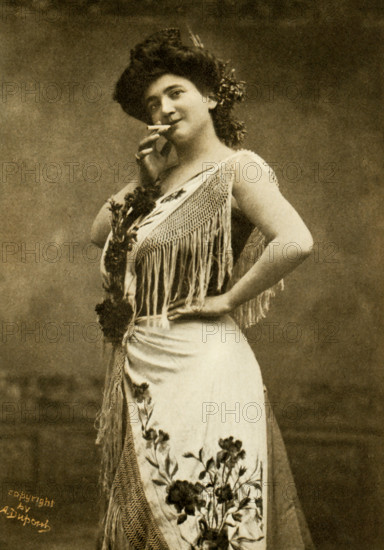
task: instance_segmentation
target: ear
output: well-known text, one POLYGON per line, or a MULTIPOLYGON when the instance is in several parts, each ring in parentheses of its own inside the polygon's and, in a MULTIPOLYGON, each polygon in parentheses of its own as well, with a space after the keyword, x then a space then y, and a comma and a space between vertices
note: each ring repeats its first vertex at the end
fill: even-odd
POLYGON ((213 94, 209 94, 207 97, 207 101, 209 110, 211 110, 215 109, 218 103, 216 99, 214 98, 213 94))

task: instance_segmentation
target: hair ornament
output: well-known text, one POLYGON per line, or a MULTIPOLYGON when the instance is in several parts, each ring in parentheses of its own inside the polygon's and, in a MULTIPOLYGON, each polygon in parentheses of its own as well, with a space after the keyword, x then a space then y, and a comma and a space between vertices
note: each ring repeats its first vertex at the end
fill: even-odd
POLYGON ((199 36, 193 33, 189 26, 188 25, 188 30, 190 38, 193 43, 194 46, 200 48, 204 49, 204 46, 199 36))

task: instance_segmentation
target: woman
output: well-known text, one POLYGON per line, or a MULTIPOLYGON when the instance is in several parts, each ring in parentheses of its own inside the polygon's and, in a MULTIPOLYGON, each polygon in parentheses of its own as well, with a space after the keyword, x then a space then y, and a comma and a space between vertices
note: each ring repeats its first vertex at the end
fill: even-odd
POLYGON ((92 241, 103 248, 101 267, 107 296, 96 308, 106 339, 112 343, 112 354, 107 375, 97 443, 102 445, 101 481, 106 499, 100 548, 105 549, 153 550, 205 548, 252 550, 295 550, 313 548, 297 498, 292 497, 293 482, 281 436, 270 412, 267 419, 266 397, 258 363, 241 329, 252 325, 264 316, 275 290, 282 287, 282 278, 311 253, 312 237, 296 211, 280 194, 272 171, 254 152, 233 149, 245 135, 243 125, 232 118, 232 106, 243 98, 243 84, 192 35, 194 46, 183 46, 178 29, 164 29, 132 49, 130 64, 117 83, 115 97, 127 114, 149 124, 149 135, 141 141, 136 157, 140 168, 140 185, 130 184, 103 206, 92 227, 92 241), (291 242, 302 252, 293 258, 284 253, 291 242))

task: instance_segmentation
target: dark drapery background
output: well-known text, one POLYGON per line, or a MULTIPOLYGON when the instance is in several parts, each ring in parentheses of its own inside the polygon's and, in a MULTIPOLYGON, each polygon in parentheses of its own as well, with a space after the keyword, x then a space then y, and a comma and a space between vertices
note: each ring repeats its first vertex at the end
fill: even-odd
MULTIPOLYGON (((93 423, 100 400, 106 363, 102 356, 102 340, 93 307, 103 297, 99 272, 100 250, 89 244, 89 229, 101 204, 137 173, 133 157, 137 142, 146 133, 142 124, 128 118, 111 98, 113 85, 128 61, 130 48, 146 35, 169 25, 180 26, 187 41, 187 24, 210 48, 237 68, 237 75, 248 82, 248 100, 237 112, 247 122, 248 136, 244 146, 255 151, 274 167, 284 195, 295 205, 314 235, 314 254, 286 279, 286 290, 275 301, 267 319, 247 334, 259 361, 286 442, 302 503, 318 549, 384 549, 381 515, 383 449, 381 445, 383 376, 379 360, 379 239, 382 157, 382 72, 384 8, 376 2, 287 1, 185 2, 70 2, 63 4, 47 0, 39 2, 8 2, 1 5, 2 149, 1 162, 2 300, 0 456, 2 485, 0 508, 17 504, 13 491, 21 489, 55 501, 52 505, 31 506, 30 516, 50 524, 49 534, 0 514, 0 544, 1 548, 93 549, 97 520, 97 480, 98 460, 93 423)), ((292 487, 282 487, 287 499, 292 498, 292 487)))

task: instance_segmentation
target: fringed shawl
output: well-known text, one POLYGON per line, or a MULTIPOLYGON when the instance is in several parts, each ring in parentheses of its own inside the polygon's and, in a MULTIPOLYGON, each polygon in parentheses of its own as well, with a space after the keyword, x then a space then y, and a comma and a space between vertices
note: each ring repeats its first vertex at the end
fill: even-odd
MULTIPOLYGON (((184 297, 187 305, 195 301, 199 304, 203 304, 205 297, 211 292, 224 292, 230 289, 252 266, 260 257, 266 246, 265 237, 257 227, 252 230, 240 255, 234 265, 232 242, 231 209, 233 180, 239 176, 239 155, 245 155, 246 159, 259 167, 263 161, 254 152, 239 150, 218 165, 212 165, 202 176, 202 181, 182 202, 176 201, 176 206, 169 203, 170 213, 162 218, 160 222, 154 222, 153 227, 138 245, 136 250, 128 255, 126 278, 126 298, 130 300, 135 312, 134 317, 139 316, 144 308, 148 323, 152 316, 161 314, 161 326, 169 329, 167 312, 170 301, 184 297), (137 270, 141 280, 137 280, 137 270)), ((267 314, 271 297, 275 295, 276 289, 284 289, 282 279, 279 283, 261 293, 255 298, 239 306, 231 314, 242 330, 254 325, 267 314)), ((276 177, 271 169, 270 174, 272 180, 277 185, 276 177)), ((145 222, 146 218, 138 224, 145 222)))

